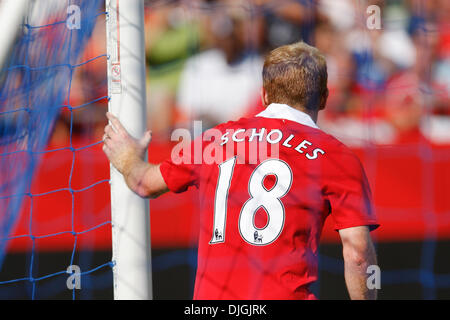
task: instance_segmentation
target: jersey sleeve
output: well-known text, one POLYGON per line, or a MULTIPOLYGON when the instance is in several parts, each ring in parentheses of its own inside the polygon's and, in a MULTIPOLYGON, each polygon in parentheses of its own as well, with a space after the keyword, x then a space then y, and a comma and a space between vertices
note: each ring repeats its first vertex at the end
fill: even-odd
MULTIPOLYGON (((217 146, 221 141, 222 131, 224 127, 231 122, 228 122, 207 130, 198 137, 191 141, 183 141, 176 145, 172 150, 171 157, 160 164, 160 171, 165 182, 169 190, 176 193, 180 193, 186 191, 191 185, 199 188, 200 180, 200 176, 202 172, 202 167, 209 162, 203 159, 205 148, 209 145, 214 144, 217 146)), ((223 161, 222 156, 221 159, 218 163, 223 161)))
POLYGON ((327 181, 325 189, 325 193, 331 208, 331 215, 334 221, 334 229, 337 230, 359 226, 369 226, 370 230, 376 229, 379 225, 373 206, 370 186, 362 165, 358 158, 346 147, 328 160, 332 160, 327 163, 327 181))
POLYGON ((175 193, 180 193, 186 191, 190 186, 194 186, 198 187, 198 175, 199 165, 194 164, 194 142, 181 142, 173 148, 171 157, 160 164, 160 172, 169 190, 175 193))

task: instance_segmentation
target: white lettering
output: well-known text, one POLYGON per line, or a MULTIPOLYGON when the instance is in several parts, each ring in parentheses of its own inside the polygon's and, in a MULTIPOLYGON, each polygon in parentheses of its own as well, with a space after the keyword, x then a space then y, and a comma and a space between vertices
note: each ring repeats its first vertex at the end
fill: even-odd
POLYGON ((323 149, 317 148, 313 150, 313 155, 311 155, 308 153, 306 154, 306 158, 310 159, 308 160, 313 160, 318 158, 318 154, 320 153, 321 154, 325 154, 325 151, 321 150, 323 149))
POLYGON ((272 130, 268 133, 266 138, 268 143, 272 144, 279 143, 281 140, 283 136, 282 131, 278 129, 273 129, 275 130, 272 130), (276 134, 277 132, 278 136, 276 139, 272 140, 271 137, 275 132, 276 134))
POLYGON ((251 129, 252 131, 252 133, 249 139, 249 142, 254 141, 252 140, 256 137, 258 137, 260 142, 261 142, 265 131, 265 128, 261 128, 260 132, 258 133, 257 134, 256 128, 251 129))
POLYGON ((301 149, 307 149, 308 146, 312 145, 312 143, 306 140, 303 140, 296 148, 295 146, 295 150, 299 152, 299 153, 303 153, 304 151, 301 149))

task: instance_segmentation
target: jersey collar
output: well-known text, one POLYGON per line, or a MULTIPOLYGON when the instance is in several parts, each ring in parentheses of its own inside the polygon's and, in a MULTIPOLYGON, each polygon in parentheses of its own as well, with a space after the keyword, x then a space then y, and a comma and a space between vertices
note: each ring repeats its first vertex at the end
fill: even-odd
POLYGON ((293 108, 285 104, 272 103, 264 110, 255 116, 258 117, 271 118, 280 119, 284 119, 296 122, 300 124, 319 129, 319 128, 314 122, 309 115, 299 110, 293 108))

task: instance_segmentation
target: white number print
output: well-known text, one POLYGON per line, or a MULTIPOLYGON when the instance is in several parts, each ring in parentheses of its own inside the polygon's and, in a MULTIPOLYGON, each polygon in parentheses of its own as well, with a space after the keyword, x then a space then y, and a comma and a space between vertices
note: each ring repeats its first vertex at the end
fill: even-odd
MULTIPOLYGON (((252 172, 248 185, 248 190, 251 197, 245 203, 241 209, 239 217, 239 231, 243 239, 250 244, 258 246, 267 245, 275 241, 279 236, 283 230, 285 217, 285 212, 283 204, 281 200, 289 191, 292 183, 293 177, 291 169, 287 163, 278 159, 270 159, 263 162, 252 172), (265 226, 261 228, 256 227, 255 222, 255 218, 256 212, 262 207, 267 214, 267 222, 265 226), (264 186, 264 179, 269 175, 273 175, 277 178, 274 184, 269 190, 264 186)), ((232 158, 219 165, 220 170, 216 192, 213 233, 211 244, 225 242, 226 212, 228 196, 236 158, 232 158)))
POLYGON ((213 236, 210 242, 211 244, 225 242, 225 230, 226 218, 227 204, 229 189, 236 159, 235 156, 219 165, 219 176, 215 194, 214 215, 214 223, 213 236))

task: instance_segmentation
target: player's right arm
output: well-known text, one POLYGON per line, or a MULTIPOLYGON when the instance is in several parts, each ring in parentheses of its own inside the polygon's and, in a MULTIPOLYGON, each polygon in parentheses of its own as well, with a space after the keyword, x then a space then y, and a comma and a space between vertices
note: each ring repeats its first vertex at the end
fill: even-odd
POLYGON ((141 174, 137 169, 133 170, 128 179, 126 179, 130 189, 140 196, 144 198, 149 198, 153 199, 169 191, 168 187, 164 180, 160 170, 160 164, 145 163, 141 174))
POLYGON ((110 113, 106 113, 110 123, 105 128, 105 130, 103 150, 112 164, 123 176, 129 188, 141 197, 150 198, 155 198, 169 190, 164 180, 160 170, 160 165, 152 164, 145 161, 145 153, 151 140, 151 134, 148 130, 142 139, 138 140, 133 138, 126 130, 115 116, 110 113))

